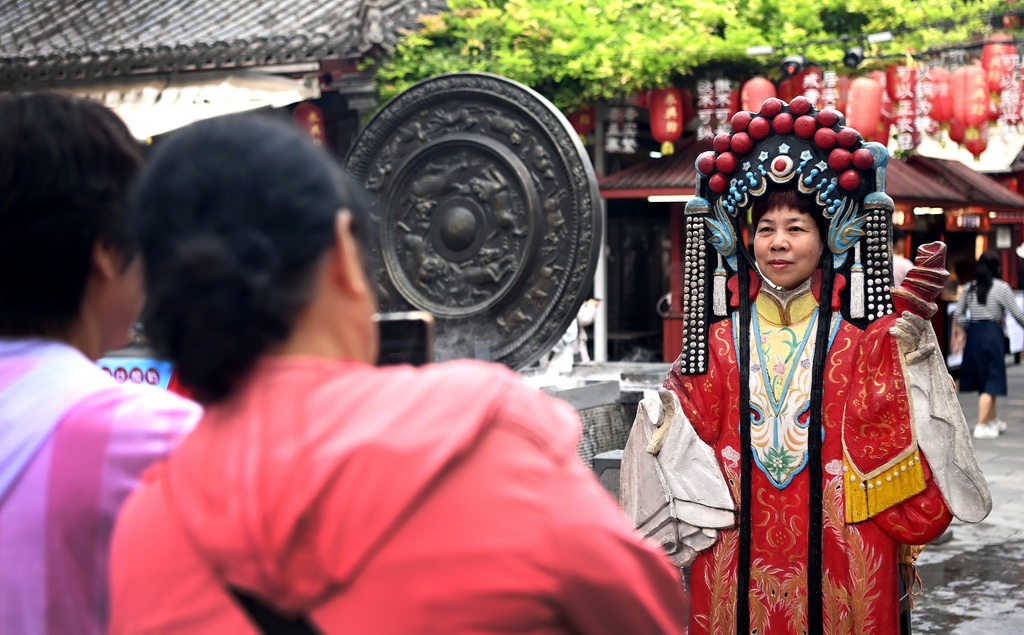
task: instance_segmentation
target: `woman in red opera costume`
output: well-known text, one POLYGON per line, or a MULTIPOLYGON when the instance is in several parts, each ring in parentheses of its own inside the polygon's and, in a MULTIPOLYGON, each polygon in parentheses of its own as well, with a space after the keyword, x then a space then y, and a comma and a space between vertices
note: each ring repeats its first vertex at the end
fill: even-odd
POLYGON ((938 242, 921 248, 915 267, 900 286, 892 289, 891 236, 892 201, 884 192, 885 148, 863 140, 835 110, 816 111, 803 97, 789 103, 768 99, 759 113, 741 112, 733 120, 733 134, 717 137, 714 151, 698 157, 699 196, 688 204, 684 274, 684 330, 682 350, 657 397, 642 401, 623 459, 622 504, 644 534, 661 543, 680 566, 689 566, 691 633, 897 633, 900 606, 899 559, 901 545, 923 545, 943 532, 954 515, 970 523, 982 520, 991 508, 991 497, 976 462, 966 426, 929 322, 944 277, 945 246, 938 242), (753 254, 741 242, 748 226, 753 254))

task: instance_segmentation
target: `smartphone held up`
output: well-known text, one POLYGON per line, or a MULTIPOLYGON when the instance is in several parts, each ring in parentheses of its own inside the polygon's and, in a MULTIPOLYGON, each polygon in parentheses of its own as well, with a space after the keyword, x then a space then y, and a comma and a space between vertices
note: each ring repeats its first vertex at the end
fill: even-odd
POLYGON ((434 322, 432 314, 422 311, 412 311, 408 312, 384 313, 375 316, 378 325, 380 345, 377 365, 409 364, 418 366, 433 362, 433 330, 434 322))

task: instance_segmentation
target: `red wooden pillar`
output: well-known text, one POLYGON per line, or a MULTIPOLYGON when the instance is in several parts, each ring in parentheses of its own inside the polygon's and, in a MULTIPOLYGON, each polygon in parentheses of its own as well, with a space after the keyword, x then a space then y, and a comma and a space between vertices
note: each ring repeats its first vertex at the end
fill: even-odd
POLYGON ((670 214, 670 235, 671 239, 670 256, 669 287, 670 298, 668 315, 663 318, 663 361, 671 363, 678 358, 682 346, 683 322, 682 308, 683 286, 683 264, 685 244, 685 220, 684 216, 685 204, 681 203, 672 203, 670 214))

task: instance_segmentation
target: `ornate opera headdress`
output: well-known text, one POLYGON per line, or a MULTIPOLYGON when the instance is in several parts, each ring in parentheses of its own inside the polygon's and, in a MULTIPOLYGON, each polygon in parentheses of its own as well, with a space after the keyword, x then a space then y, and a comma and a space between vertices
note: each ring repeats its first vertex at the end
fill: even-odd
POLYGON ((695 163, 698 175, 697 196, 686 205, 683 306, 684 318, 681 369, 686 375, 706 373, 709 325, 727 315, 726 278, 754 267, 743 241, 741 229, 753 199, 767 194, 774 187, 794 186, 803 195, 814 196, 829 224, 828 235, 823 238, 831 255, 831 271, 850 281, 843 294, 842 311, 845 318, 861 327, 893 311, 890 289, 892 283, 891 240, 892 199, 885 193, 885 169, 889 156, 884 145, 864 142, 860 133, 845 126, 845 116, 833 109, 816 110, 805 97, 797 97, 788 104, 778 99, 766 99, 759 113, 739 112, 732 119, 733 132, 720 134, 714 140, 714 150, 701 154, 695 163))

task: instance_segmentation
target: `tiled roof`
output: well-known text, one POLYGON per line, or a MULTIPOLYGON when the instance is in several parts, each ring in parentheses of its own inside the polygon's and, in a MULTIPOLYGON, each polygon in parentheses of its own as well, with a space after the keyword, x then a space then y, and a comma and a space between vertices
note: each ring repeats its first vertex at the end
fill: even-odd
POLYGON ((947 207, 960 207, 970 204, 961 192, 931 177, 927 174, 898 159, 891 158, 886 167, 886 192, 895 202, 907 205, 947 207))
POLYGON ((327 0, 318 2, 285 0, 0 0, 0 87, 37 82, 107 78, 150 72, 243 68, 335 58, 357 58, 377 46, 387 50, 394 46, 404 29, 415 28, 419 15, 438 12, 446 6, 445 0, 327 0))
MULTIPOLYGON (((700 154, 712 149, 711 141, 694 142, 691 138, 676 148, 676 153, 668 157, 649 160, 613 174, 602 177, 599 182, 602 198, 642 198, 652 195, 685 195, 695 193, 696 178, 695 161, 700 154)), ((886 191, 897 202, 909 205, 960 207, 971 204, 958 188, 950 186, 930 177, 925 173, 893 158, 889 163, 886 172, 886 191)), ((992 181, 989 177, 975 173, 978 177, 992 181)))
POLYGON ((694 194, 696 182, 695 160, 700 154, 713 148, 710 140, 697 142, 691 137, 677 145, 675 153, 667 157, 648 160, 616 173, 599 178, 600 189, 603 198, 640 198, 655 194, 672 195, 694 194))
POLYGON ((988 208, 998 211, 1010 211, 1024 209, 1024 197, 1000 184, 993 178, 978 172, 959 161, 914 155, 908 158, 908 164, 962 194, 970 205, 988 208))

